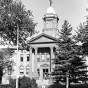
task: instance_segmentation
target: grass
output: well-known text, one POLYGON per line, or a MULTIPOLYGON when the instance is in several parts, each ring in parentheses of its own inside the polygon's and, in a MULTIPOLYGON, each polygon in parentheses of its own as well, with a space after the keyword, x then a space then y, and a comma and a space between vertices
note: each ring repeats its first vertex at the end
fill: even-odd
MULTIPOLYGON (((70 85, 70 88, 88 88, 88 84, 73 84, 75 85, 70 85)), ((61 84, 57 85, 52 85, 47 88, 66 88, 66 86, 64 85, 59 85, 61 84)))
MULTIPOLYGON (((70 88, 88 88, 88 84, 73 84, 75 85, 71 85, 70 88)), ((44 88, 66 88, 66 86, 65 85, 61 85, 60 84, 56 85, 47 86, 44 88)), ((0 88, 12 88, 8 86, 10 85, 2 85, 0 88)), ((42 88, 42 86, 41 86, 37 88, 42 88)))

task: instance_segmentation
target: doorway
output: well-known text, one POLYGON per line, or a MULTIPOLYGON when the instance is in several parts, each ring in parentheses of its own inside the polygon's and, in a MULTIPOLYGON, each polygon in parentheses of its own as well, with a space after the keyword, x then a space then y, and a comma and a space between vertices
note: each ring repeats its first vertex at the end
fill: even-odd
POLYGON ((48 78, 49 69, 48 68, 44 68, 43 71, 43 79, 47 80, 48 78))

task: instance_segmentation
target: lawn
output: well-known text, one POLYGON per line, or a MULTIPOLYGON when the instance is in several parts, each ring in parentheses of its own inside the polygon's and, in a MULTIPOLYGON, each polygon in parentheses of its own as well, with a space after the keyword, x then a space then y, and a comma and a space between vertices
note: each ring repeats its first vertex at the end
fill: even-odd
MULTIPOLYGON (((75 85, 71 85, 70 88, 88 88, 88 84, 73 84, 75 85)), ((45 88, 66 88, 66 86, 64 85, 53 85, 49 86, 45 86, 45 88)), ((37 87, 40 88, 42 88, 42 86, 37 87)))
MULTIPOLYGON (((88 88, 88 84, 73 84, 75 85, 71 85, 70 88, 88 88)), ((64 85, 52 85, 50 86, 45 88, 66 88, 66 86, 64 85)))
MULTIPOLYGON (((73 84, 75 85, 71 85, 70 88, 88 88, 88 84, 73 84)), ((61 84, 57 85, 45 86, 45 88, 66 88, 66 86, 64 85, 59 85, 61 84)), ((10 85, 2 85, 0 88, 12 88, 8 86, 10 85)), ((40 88, 42 88, 42 86, 37 87, 40 88)))

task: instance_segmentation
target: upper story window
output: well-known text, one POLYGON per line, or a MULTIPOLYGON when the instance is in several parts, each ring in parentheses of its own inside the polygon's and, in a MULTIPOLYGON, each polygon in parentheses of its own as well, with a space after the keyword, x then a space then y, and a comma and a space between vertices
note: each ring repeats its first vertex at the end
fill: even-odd
POLYGON ((47 53, 46 56, 46 61, 50 61, 50 54, 47 53))
POLYGON ((23 61, 23 54, 21 54, 20 57, 20 61, 23 61))
POLYGON ((45 54, 42 54, 41 61, 45 61, 45 54))
POLYGON ((40 55, 38 53, 37 58, 37 62, 40 62, 40 55))
POLYGON ((30 61, 30 55, 28 53, 27 57, 27 61, 30 61))

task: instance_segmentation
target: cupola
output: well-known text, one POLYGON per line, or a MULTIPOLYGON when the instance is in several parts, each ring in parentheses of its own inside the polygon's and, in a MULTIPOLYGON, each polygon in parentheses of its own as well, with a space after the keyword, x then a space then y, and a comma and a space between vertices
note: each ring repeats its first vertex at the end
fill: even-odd
POLYGON ((58 23, 59 19, 56 13, 54 8, 51 6, 53 4, 51 2, 53 1, 50 0, 50 5, 47 9, 45 16, 44 14, 43 23, 43 30, 42 31, 47 34, 50 35, 52 35, 54 38, 56 35, 57 32, 58 34, 58 23))

